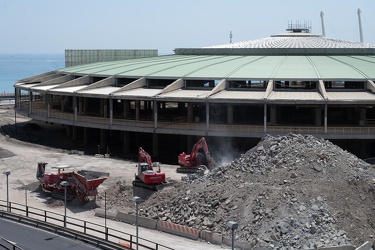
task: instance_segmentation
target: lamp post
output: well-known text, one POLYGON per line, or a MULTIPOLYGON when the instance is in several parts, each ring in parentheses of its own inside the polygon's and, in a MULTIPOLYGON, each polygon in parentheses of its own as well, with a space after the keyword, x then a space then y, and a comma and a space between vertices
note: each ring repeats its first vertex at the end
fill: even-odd
POLYGON ((228 229, 229 227, 232 231, 232 250, 234 250, 234 230, 238 228, 238 223, 233 221, 228 221, 226 225, 228 229))
POLYGON ((10 171, 8 170, 6 171, 5 171, 2 173, 6 175, 6 183, 7 199, 7 211, 8 213, 10 209, 9 208, 9 193, 8 178, 9 174, 10 176, 10 171))
POLYGON ((59 184, 63 187, 64 187, 64 229, 66 226, 66 208, 67 198, 66 189, 68 185, 69 187, 69 183, 67 181, 63 181, 59 184))
POLYGON ((136 250, 138 250, 138 206, 142 201, 143 203, 143 199, 137 196, 136 196, 132 198, 132 201, 136 203, 136 250))

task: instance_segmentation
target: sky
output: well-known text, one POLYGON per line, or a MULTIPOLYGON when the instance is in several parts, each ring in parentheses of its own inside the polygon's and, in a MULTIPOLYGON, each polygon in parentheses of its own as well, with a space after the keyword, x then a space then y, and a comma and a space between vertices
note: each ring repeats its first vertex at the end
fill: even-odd
POLYGON ((322 34, 320 12, 324 12, 324 21, 326 37, 359 42, 359 30, 357 9, 360 9, 364 42, 375 44, 375 0, 256 0, 106 0, 34 0, 0 0, 0 53, 56 53, 63 54, 66 49, 157 49, 160 54, 173 54, 174 48, 200 47, 225 44, 229 44, 229 35, 232 30, 232 41, 237 42, 265 38, 275 34, 283 33, 290 22, 310 23, 312 27, 312 33, 322 34))

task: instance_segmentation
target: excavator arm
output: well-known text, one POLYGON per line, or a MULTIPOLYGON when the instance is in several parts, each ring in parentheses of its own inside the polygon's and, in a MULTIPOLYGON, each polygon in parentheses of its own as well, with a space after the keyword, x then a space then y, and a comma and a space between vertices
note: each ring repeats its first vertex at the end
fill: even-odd
POLYGON ((185 152, 181 153, 178 157, 178 162, 180 165, 180 167, 176 169, 178 173, 199 173, 204 174, 206 171, 208 167, 208 171, 209 170, 215 167, 215 163, 209 152, 207 143, 204 137, 202 137, 193 147, 191 152, 188 156, 185 152), (204 154, 204 159, 203 157, 202 150, 204 154))
POLYGON ((190 161, 196 165, 197 159, 197 155, 200 149, 203 149, 204 152, 206 157, 207 162, 209 166, 207 167, 211 167, 211 164, 213 160, 208 149, 208 146, 206 141, 204 137, 203 137, 193 146, 192 151, 190 155, 190 161))
POLYGON ((149 171, 153 169, 153 165, 151 157, 142 147, 139 147, 139 163, 144 163, 144 162, 148 164, 149 171))

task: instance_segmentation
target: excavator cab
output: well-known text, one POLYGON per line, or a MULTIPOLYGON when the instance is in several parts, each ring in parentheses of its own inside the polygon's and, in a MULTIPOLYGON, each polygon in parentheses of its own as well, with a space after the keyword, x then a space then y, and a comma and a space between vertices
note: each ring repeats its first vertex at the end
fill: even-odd
POLYGON ((39 162, 38 164, 36 176, 38 178, 42 178, 44 175, 46 166, 48 163, 43 162, 39 162))

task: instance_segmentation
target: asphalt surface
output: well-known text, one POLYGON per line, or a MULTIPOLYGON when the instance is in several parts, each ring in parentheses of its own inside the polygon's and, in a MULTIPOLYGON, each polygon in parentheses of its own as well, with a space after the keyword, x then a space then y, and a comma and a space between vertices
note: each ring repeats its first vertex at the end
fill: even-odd
POLYGON ((14 242, 19 247, 26 250, 33 250, 37 249, 40 250, 49 249, 47 250, 53 249, 57 250, 60 249, 79 250, 96 249, 100 249, 90 245, 86 244, 82 242, 71 239, 55 234, 35 228, 3 219, 0 219, 0 236, 6 239, 6 240, 14 242))

